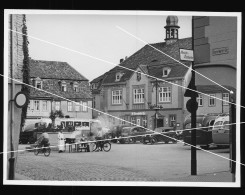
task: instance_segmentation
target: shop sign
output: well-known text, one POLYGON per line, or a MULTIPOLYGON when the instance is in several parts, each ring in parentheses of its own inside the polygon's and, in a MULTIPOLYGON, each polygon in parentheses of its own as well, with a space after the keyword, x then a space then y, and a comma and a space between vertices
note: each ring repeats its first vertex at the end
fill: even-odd
POLYGON ((145 112, 132 112, 131 115, 146 115, 145 112))
POLYGON ((193 50, 180 49, 180 60, 187 61, 194 61, 194 59, 193 50))
POLYGON ((229 52, 229 48, 227 47, 224 47, 220 48, 215 48, 212 50, 212 54, 213 56, 218 55, 228 54, 229 52))

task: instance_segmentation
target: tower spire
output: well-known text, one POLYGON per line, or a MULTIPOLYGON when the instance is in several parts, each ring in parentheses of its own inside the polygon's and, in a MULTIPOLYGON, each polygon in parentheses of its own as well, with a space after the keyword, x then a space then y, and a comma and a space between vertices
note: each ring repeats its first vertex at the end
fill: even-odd
POLYGON ((178 17, 176 16, 168 16, 166 20, 166 26, 164 27, 166 30, 166 39, 165 37, 166 44, 170 44, 176 42, 178 39, 178 30, 180 27, 178 25, 178 17))

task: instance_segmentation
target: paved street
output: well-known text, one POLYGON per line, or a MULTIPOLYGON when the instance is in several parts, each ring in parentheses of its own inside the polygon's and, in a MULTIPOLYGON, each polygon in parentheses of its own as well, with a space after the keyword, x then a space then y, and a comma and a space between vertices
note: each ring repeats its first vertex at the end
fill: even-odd
MULTIPOLYGON (((171 178, 174 182, 177 178, 183 178, 190 175, 190 146, 185 146, 181 143, 173 144, 167 144, 145 145, 138 143, 136 144, 112 144, 112 149, 108 152, 87 152, 71 153, 67 152, 63 153, 59 153, 56 151, 52 151, 50 156, 46 157, 42 154, 36 156, 31 152, 20 152, 18 156, 17 168, 16 172, 31 179, 38 180, 58 180, 81 181, 171 181, 171 178)), ((216 173, 229 172, 229 161, 213 154, 208 153, 204 151, 198 150, 197 153, 197 161, 198 166, 197 175, 216 173)), ((221 149, 219 150, 210 150, 210 152, 229 158, 229 149, 221 149)), ((24 148, 27 145, 20 145, 20 149, 24 148)))

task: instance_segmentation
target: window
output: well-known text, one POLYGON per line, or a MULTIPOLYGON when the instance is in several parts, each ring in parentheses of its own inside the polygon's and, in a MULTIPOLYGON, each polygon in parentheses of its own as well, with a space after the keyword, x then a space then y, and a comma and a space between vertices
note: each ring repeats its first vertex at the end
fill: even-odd
POLYGON ((159 90, 159 102, 171 102, 171 92, 170 87, 160 87, 159 90))
POLYGON ((141 79, 141 72, 139 70, 137 73, 137 81, 140 81, 141 79))
POLYGON ((122 102, 122 90, 116 90, 112 91, 112 104, 121 104, 122 102))
POLYGON ((117 73, 116 76, 116 81, 120 81, 121 75, 121 73, 117 73))
POLYGON ((66 83, 62 83, 61 88, 61 89, 62 92, 66 92, 67 90, 67 88, 66 83))
POLYGON ((142 123, 143 127, 147 127, 147 117, 145 116, 142 117, 142 121, 143 125, 142 123))
POLYGON ((135 117, 131 117, 131 123, 136 124, 136 118, 135 117))
POLYGON ((78 112, 80 111, 80 106, 79 102, 76 102, 75 105, 75 111, 78 112))
POLYGON ((78 85, 79 84, 75 83, 73 85, 73 90, 76 92, 78 92, 78 85))
POLYGON ((170 72, 171 69, 169 67, 165 67, 164 69, 163 67, 163 76, 161 77, 167 77, 170 72))
POLYGON ((68 106, 67 110, 70 111, 72 111, 72 102, 68 102, 67 106, 68 104, 68 106))
POLYGON ((34 100, 34 110, 39 111, 40 109, 40 101, 38 100, 34 100))
POLYGON ((176 115, 169 115, 169 121, 170 121, 169 125, 170 127, 174 127, 176 123, 176 115))
POLYGON ((41 89, 42 89, 42 81, 40 81, 36 80, 35 85, 36 88, 41 89))
POLYGON ((81 109, 83 112, 87 112, 88 111, 88 107, 86 106, 88 106, 88 102, 82 102, 81 100, 82 107, 81 105, 81 109))
POLYGON ((60 103, 62 102, 56 101, 55 104, 55 110, 60 110, 60 103))
POLYGON ((134 103, 144 103, 144 89, 142 88, 138 89, 134 89, 134 103))
POLYGON ((47 101, 43 100, 42 102, 43 102, 42 106, 42 110, 45 111, 49 110, 48 109, 47 105, 47 101))
POLYGON ((209 94, 209 106, 215 106, 215 97, 214 99, 215 95, 216 94, 209 94))
POLYGON ((197 98, 198 106, 203 106, 203 97, 200 93, 197 98))
POLYGON ((223 100, 223 105, 229 105, 229 102, 228 104, 229 100, 229 93, 223 93, 223 98, 224 102, 223 100), (226 102, 227 100, 228 102, 226 102))

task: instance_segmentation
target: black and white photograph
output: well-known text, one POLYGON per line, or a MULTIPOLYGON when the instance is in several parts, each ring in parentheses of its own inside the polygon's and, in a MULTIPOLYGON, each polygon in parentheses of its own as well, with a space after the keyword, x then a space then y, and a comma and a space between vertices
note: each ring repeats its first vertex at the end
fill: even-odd
POLYGON ((241 12, 150 11, 58 10, 34 10, 4 9, 4 74, 2 75, 4 83, 3 150, 3 185, 108 186, 153 186, 241 187, 241 167, 245 165, 241 160, 241 122, 240 113, 245 107, 241 105, 241 12))

